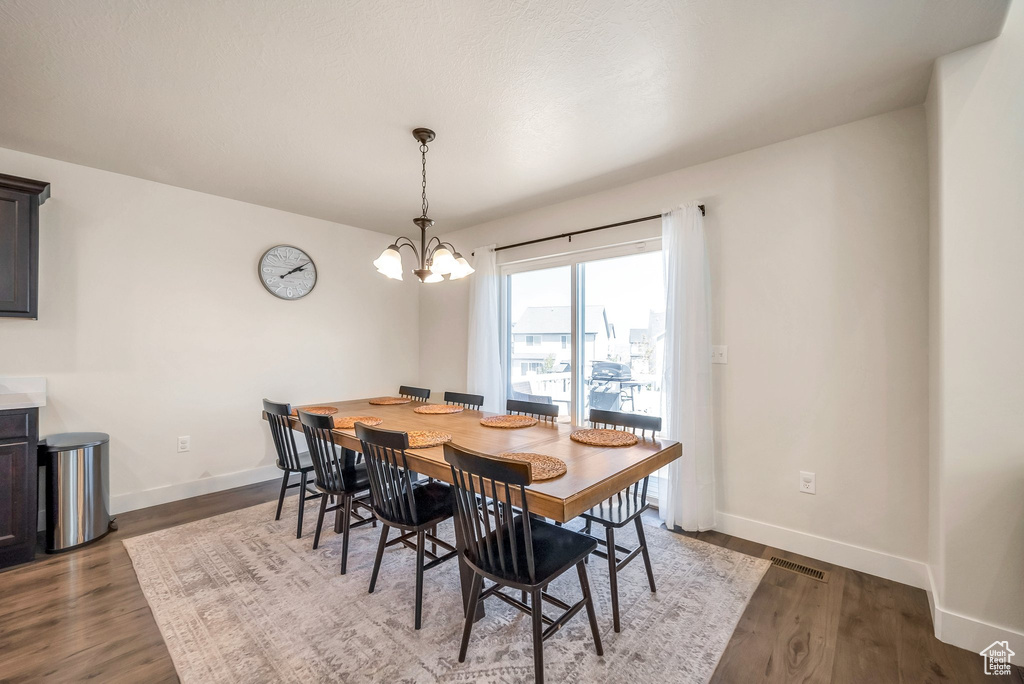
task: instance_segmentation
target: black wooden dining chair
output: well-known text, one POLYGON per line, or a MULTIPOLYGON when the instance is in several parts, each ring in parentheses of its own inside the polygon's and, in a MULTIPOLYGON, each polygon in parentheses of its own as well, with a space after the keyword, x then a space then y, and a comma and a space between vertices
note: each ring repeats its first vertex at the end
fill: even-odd
MULTIPOLYGON (((647 498, 649 476, 647 476, 580 515, 585 521, 584 533, 589 534, 594 523, 605 527, 605 539, 595 538, 598 543, 604 545, 604 549, 595 550, 594 554, 608 560, 614 632, 620 631, 617 583, 617 573, 638 555, 642 553, 651 592, 657 591, 642 519, 643 512, 650 508, 647 498), (634 522, 639 545, 636 549, 629 549, 615 544, 615 530, 625 526, 634 522), (617 551, 626 554, 620 561, 617 557, 617 551)), ((594 428, 624 428, 636 434, 639 430, 641 439, 654 438, 663 425, 660 417, 595 409, 591 409, 590 422, 594 428)))
POLYGON ((296 446, 290 420, 292 410, 290 404, 273 402, 263 398, 263 406, 267 417, 278 458, 276 465, 283 471, 283 475, 275 520, 280 520, 283 505, 287 490, 296 487, 300 488, 296 537, 301 539, 305 501, 319 497, 320 493, 309 488, 308 475, 314 469, 309 452, 299 452, 296 446), (300 474, 299 482, 289 483, 292 473, 300 474))
POLYGON ((598 657, 603 653, 591 591, 584 561, 598 546, 592 537, 568 530, 531 517, 528 508, 525 486, 531 483, 531 466, 527 463, 495 458, 445 443, 444 458, 451 466, 457 510, 456 524, 460 525, 465 543, 464 560, 474 572, 458 661, 464 663, 479 601, 493 596, 523 611, 532 617, 535 678, 539 684, 544 680, 543 641, 550 637, 582 609, 586 608, 598 657), (583 595, 581 600, 572 605, 546 592, 547 585, 575 566, 583 595), (553 619, 543 614, 544 600, 563 611, 559 617, 553 619), (529 593, 529 604, 501 591, 503 587, 529 593), (494 583, 484 589, 484 579, 494 583))
POLYGON ((508 399, 506 403, 506 410, 508 414, 523 415, 527 415, 552 424, 556 423, 559 413, 559 406, 551 403, 544 403, 512 399, 508 399))
POLYGON ((374 591, 385 548, 399 543, 416 551, 416 584, 415 629, 421 629, 423 572, 458 556, 455 547, 435 536, 437 524, 453 516, 452 490, 448 485, 437 482, 416 482, 414 474, 408 466, 406 451, 409 447, 408 433, 372 428, 360 423, 355 424, 356 435, 361 441, 370 487, 374 515, 383 524, 369 587, 369 594, 374 591), (449 552, 440 556, 425 547, 428 542, 449 552), (399 537, 388 542, 389 530, 393 527, 399 531, 399 537))
POLYGON ((429 399, 431 393, 430 389, 402 385, 399 389, 399 396, 409 398, 418 401, 425 401, 429 399))
POLYGON ((315 486, 322 494, 313 546, 313 550, 318 548, 324 517, 327 512, 335 511, 336 527, 343 536, 340 569, 340 574, 346 574, 350 532, 352 528, 377 522, 372 515, 362 516, 357 512, 362 507, 369 513, 373 513, 369 501, 369 482, 365 464, 359 461, 359 455, 351 449, 345 448, 336 442, 333 432, 334 426, 332 416, 307 413, 299 409, 298 413, 316 475, 315 486), (328 496, 336 500, 333 505, 328 505, 328 496))
POLYGON ((485 401, 483 395, 472 394, 446 391, 444 394, 444 400, 446 404, 454 405, 458 405, 471 410, 479 410, 485 401))

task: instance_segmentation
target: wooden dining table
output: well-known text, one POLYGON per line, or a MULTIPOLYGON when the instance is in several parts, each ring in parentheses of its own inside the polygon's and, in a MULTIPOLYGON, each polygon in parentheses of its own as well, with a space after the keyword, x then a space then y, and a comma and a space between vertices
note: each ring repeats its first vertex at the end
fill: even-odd
MULTIPOLYGON (((329 406, 338 409, 336 417, 369 416, 383 419, 378 428, 403 431, 434 430, 449 433, 453 444, 482 453, 496 455, 506 452, 531 452, 555 457, 566 463, 567 473, 550 480, 534 482, 526 490, 529 512, 564 523, 680 457, 682 453, 681 446, 677 441, 648 437, 629 447, 599 447, 582 444, 569 439, 574 427, 566 423, 538 422, 535 426, 513 429, 487 427, 481 424, 479 419, 496 414, 473 410, 450 414, 419 414, 414 409, 425 404, 417 401, 395 405, 372 405, 367 398, 334 402, 318 402, 315 406, 329 406)), ((409 468, 425 476, 452 483, 451 467, 444 459, 442 446, 407 450, 406 454, 409 468)), ((339 446, 362 451, 354 429, 335 429, 333 433, 339 446)), ((472 573, 459 556, 464 601, 468 606, 468 594, 472 573)), ((293 416, 291 423, 293 430, 302 431, 299 419, 293 416)), ((462 549, 462 539, 456 524, 456 547, 462 549)), ((482 615, 483 602, 478 603, 478 617, 482 615)))

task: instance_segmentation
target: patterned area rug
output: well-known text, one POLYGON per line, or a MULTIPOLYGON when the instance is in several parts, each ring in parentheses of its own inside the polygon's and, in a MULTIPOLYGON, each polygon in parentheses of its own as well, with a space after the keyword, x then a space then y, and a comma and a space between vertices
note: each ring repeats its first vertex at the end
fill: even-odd
MULTIPOLYGON (((341 538, 327 521, 319 550, 311 550, 317 501, 307 503, 305 537, 294 539, 296 497, 290 497, 281 521, 273 521, 275 502, 124 540, 139 579, 182 682, 532 682, 533 670, 530 617, 495 599, 486 600, 487 617, 475 624, 465 664, 457 663, 463 620, 458 568, 455 560, 425 572, 422 630, 414 631, 414 552, 394 546, 386 550, 375 594, 366 593, 380 529, 365 526, 352 531, 347 575, 339 575, 341 538)), ((545 675, 551 682, 705 682, 711 676, 743 610, 770 563, 650 526, 646 527, 658 590, 651 594, 640 557, 618 574, 622 633, 613 633, 606 561, 592 557, 588 566, 605 653, 597 657, 584 611, 544 643, 545 675)), ((549 591, 573 603, 581 596, 575 571, 554 582, 549 591)), ((454 541, 451 520, 439 529, 440 537, 454 541)), ((631 546, 636 536, 623 529, 623 545, 631 546)))

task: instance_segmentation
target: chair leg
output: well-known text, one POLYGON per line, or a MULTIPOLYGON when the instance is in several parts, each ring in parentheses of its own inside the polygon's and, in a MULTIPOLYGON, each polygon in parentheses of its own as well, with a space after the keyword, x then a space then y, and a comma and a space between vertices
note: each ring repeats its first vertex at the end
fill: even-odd
POLYGON ((284 499, 286 494, 290 472, 286 470, 283 474, 281 487, 275 520, 280 520, 283 506, 284 499))
POLYGON ((416 600, 415 629, 419 630, 421 626, 423 578, 424 555, 426 543, 424 530, 417 533, 416 562, 416 600))
POLYGON ((371 577, 368 593, 373 593, 378 576, 383 554, 386 546, 390 526, 382 524, 380 538, 371 577))
POLYGON ((349 495, 344 495, 343 517, 342 524, 342 535, 343 539, 342 544, 341 569, 340 575, 346 574, 347 562, 347 557, 349 542, 349 537, 351 518, 352 497, 349 495))
POLYGON ((585 563, 581 561, 576 565, 580 582, 581 588, 584 598, 589 621, 596 648, 597 655, 603 656, 603 649, 600 636, 597 619, 585 563))
POLYGON ((614 537, 614 528, 608 526, 606 529, 607 552, 609 565, 609 579, 613 617, 613 626, 616 633, 620 632, 620 625, 618 601, 617 578, 617 566, 614 537))
POLYGON ((482 587, 482 576, 478 574, 474 573, 470 591, 470 601, 467 609, 463 634, 459 656, 459 663, 465 662, 472 626, 475 621, 475 616, 482 587))
POLYGON ((642 554, 648 577, 650 589, 652 593, 656 593, 656 588, 654 576, 643 525, 641 518, 637 517, 634 521, 636 525, 638 539, 642 550, 642 554))
MULTIPOLYGON (((582 531, 583 534, 591 535, 591 521, 587 520, 582 531)), ((589 554, 584 560, 585 563, 589 563, 589 554)))
MULTIPOLYGON (((436 543, 432 542, 431 545, 431 552, 436 556, 437 552, 437 548, 436 543)), ((436 525, 431 528, 430 532, 432 536, 436 537, 437 531, 436 525)))
POLYGON ((531 607, 533 634, 533 644, 535 668, 535 680, 537 684, 543 684, 544 678, 543 647, 543 631, 542 602, 541 589, 537 589, 532 592, 531 603, 531 607))
POLYGON ((313 544, 313 548, 315 551, 318 547, 319 542, 327 505, 327 496, 322 496, 321 498, 317 522, 313 544))
POLYGON ((298 515, 296 539, 301 538, 302 534, 303 517, 304 511, 306 493, 307 473, 303 471, 301 474, 301 481, 299 489, 298 506, 298 515))

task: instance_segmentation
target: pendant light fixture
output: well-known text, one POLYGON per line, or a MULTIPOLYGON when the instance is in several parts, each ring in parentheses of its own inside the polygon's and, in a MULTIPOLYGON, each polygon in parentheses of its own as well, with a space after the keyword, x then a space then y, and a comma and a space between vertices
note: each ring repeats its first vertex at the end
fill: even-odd
POLYGON ((421 191, 422 207, 421 216, 412 220, 421 230, 421 241, 418 250, 414 241, 407 237, 401 237, 383 251, 379 258, 372 263, 378 271, 389 278, 402 280, 402 268, 400 248, 409 247, 414 253, 418 266, 413 272, 423 283, 443 282, 445 274, 452 280, 459 279, 471 274, 474 270, 465 258, 455 250, 454 246, 435 236, 427 240, 425 231, 435 223, 427 215, 429 205, 426 194, 426 154, 428 150, 428 143, 434 140, 435 134, 432 130, 424 128, 415 128, 412 135, 420 144, 422 175, 421 191))

